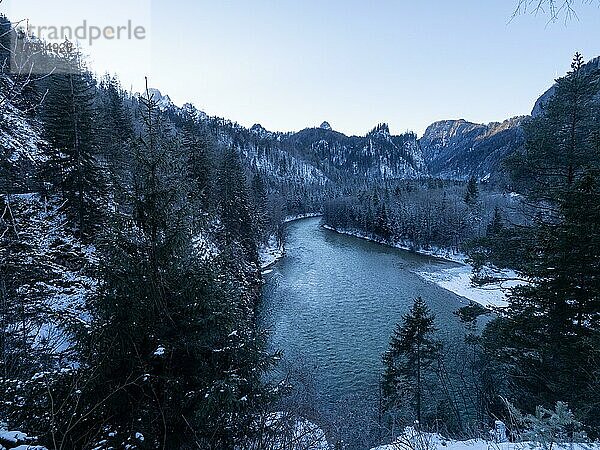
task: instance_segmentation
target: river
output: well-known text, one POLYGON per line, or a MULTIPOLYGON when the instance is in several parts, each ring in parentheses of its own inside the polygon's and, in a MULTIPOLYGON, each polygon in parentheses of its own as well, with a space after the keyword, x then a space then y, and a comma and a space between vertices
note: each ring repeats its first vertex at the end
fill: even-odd
POLYGON ((320 227, 320 218, 310 218, 289 223, 285 257, 265 273, 266 282, 263 292, 262 321, 271 332, 270 347, 283 351, 283 360, 279 371, 304 371, 310 375, 312 388, 317 394, 320 411, 349 408, 351 398, 353 407, 372 407, 378 396, 378 380, 382 369, 381 356, 386 349, 395 324, 399 322, 417 296, 423 297, 436 315, 436 324, 441 333, 449 337, 458 336, 462 329, 454 312, 468 301, 420 277, 416 272, 424 270, 444 270, 457 264, 380 245, 361 239, 339 234, 320 227))

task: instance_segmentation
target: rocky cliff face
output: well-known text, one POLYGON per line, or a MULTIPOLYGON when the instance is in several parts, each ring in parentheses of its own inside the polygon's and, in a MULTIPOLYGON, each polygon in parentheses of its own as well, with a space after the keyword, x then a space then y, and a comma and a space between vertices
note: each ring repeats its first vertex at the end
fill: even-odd
POLYGON ((462 120, 450 120, 437 122, 428 127, 422 138, 418 139, 414 133, 392 135, 387 124, 380 124, 364 136, 347 136, 332 129, 328 123, 294 133, 271 133, 258 124, 249 129, 225 120, 202 116, 201 120, 210 125, 221 144, 236 146, 245 158, 249 167, 280 179, 321 183, 346 181, 364 181, 397 178, 439 177, 449 179, 467 179, 472 176, 482 179, 492 179, 502 172, 502 161, 523 144, 523 134, 521 128, 523 117, 513 118, 500 123, 478 124, 462 120))
POLYGON ((461 120, 452 120, 437 122, 428 127, 423 137, 419 140, 414 133, 391 135, 387 124, 380 124, 364 136, 347 136, 323 125, 293 133, 271 133, 258 124, 249 129, 222 119, 202 117, 202 121, 210 126, 221 144, 236 146, 252 170, 258 170, 271 177, 298 182, 306 181, 312 183, 325 184, 329 182, 362 181, 399 178, 438 177, 450 179, 468 179, 471 175, 483 179, 492 178, 502 170, 502 161, 523 144, 523 136, 520 125, 524 118, 513 118, 501 123, 477 124, 461 120))
POLYGON ((523 136, 520 125, 523 118, 510 119, 504 122, 485 125, 472 123, 462 120, 452 120, 437 122, 428 127, 423 137, 418 139, 415 133, 392 135, 387 124, 380 124, 364 136, 347 136, 332 129, 330 125, 310 128, 294 133, 270 132, 258 124, 248 129, 226 120, 199 114, 197 119, 210 128, 220 144, 237 148, 251 170, 261 172, 270 179, 298 183, 308 182, 320 184, 388 179, 403 179, 433 176, 450 179, 468 179, 471 175, 483 179, 492 178, 502 170, 502 161, 523 144, 523 136))
POLYGON ((471 123, 464 120, 454 120, 437 122, 429 126, 419 142, 430 175, 443 178, 454 179, 466 179, 472 176, 482 179, 489 179, 502 172, 502 162, 513 152, 523 144, 523 136, 521 125, 524 117, 516 117, 500 123, 492 123, 487 125, 471 123))

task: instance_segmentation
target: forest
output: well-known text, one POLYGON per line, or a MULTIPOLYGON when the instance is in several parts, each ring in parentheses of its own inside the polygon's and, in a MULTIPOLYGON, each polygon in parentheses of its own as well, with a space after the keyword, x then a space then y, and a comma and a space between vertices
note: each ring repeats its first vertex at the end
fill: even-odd
MULTIPOLYGON (((417 299, 397 327, 382 358, 381 403, 370 432, 377 443, 390 443, 408 426, 465 439, 485 436, 495 420, 519 421, 531 440, 537 440, 552 416, 557 434, 572 441, 600 438, 600 70, 588 68, 578 53, 569 72, 558 81, 542 113, 522 121, 523 144, 502 162, 502 172, 491 180, 474 175, 455 179, 427 176, 415 155, 418 148, 415 134, 391 137, 384 123, 366 135, 369 143, 386 142, 365 157, 344 154, 344 148, 363 150, 360 138, 341 138, 329 130, 306 130, 277 147, 283 137, 270 135, 261 127, 247 129, 222 119, 208 118, 189 104, 181 108, 166 106, 152 88, 138 95, 124 90, 116 77, 92 75, 80 53, 36 52, 35 56, 10 51, 16 29, 5 16, 0 19, 0 362, 0 448, 95 449, 325 449, 299 406, 303 393, 290 377, 276 379, 269 375, 282 356, 268 347, 268 333, 257 318, 263 282, 260 251, 269 245, 285 246, 285 219, 304 214, 319 214, 327 227, 413 250, 448 249, 466 254, 474 267, 473 282, 482 286, 496 282, 506 268, 527 282, 511 290, 508 307, 491 311, 471 304, 455 312, 464 325, 464 340, 452 347, 439 336, 439 326, 424 297, 417 299), (303 143, 324 133, 342 140, 347 147, 303 143), (380 156, 389 160, 388 172, 369 169, 380 156), (32 72, 32 59, 47 69, 32 72)), ((336 450, 345 444, 327 423, 318 423, 336 450)))
MULTIPOLYGON (((115 78, 95 79, 76 54, 68 58, 47 54, 48 63, 64 69, 33 76, 25 64, 16 75, 4 69, 1 78, 2 147, 0 181, 1 240, 0 251, 0 408, 2 420, 38 437, 38 442, 50 448, 230 448, 243 442, 249 444, 263 434, 256 415, 270 404, 278 388, 263 382, 262 375, 274 364, 276 355, 265 352, 265 333, 256 324, 255 312, 262 280, 256 247, 281 224, 269 215, 269 198, 259 175, 246 174, 236 151, 216 148, 211 132, 196 123, 193 109, 172 116, 161 110, 150 91, 135 97, 124 92, 115 78)), ((10 30, 10 23, 3 17, 2 28, 10 30)))

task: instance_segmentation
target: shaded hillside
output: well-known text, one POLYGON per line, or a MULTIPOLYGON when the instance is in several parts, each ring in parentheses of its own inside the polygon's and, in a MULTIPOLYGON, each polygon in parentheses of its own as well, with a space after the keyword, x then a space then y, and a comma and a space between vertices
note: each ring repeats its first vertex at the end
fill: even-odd
POLYGON ((432 176, 450 179, 467 179, 471 176, 475 176, 480 179, 486 179, 494 178, 502 173, 502 163, 506 158, 523 144, 523 134, 521 126, 524 117, 516 117, 500 123, 493 123, 486 125, 472 123, 462 120, 454 120, 437 122, 428 127, 424 135, 419 141, 429 172, 432 176))

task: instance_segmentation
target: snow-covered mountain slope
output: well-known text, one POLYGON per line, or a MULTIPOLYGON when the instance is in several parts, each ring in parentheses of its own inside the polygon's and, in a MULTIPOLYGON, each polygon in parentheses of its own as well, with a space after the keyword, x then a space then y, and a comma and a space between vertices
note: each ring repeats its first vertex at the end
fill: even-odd
POLYGON ((43 138, 40 124, 7 101, 0 109, 0 166, 2 170, 0 178, 0 258, 2 262, 3 280, 15 294, 9 307, 26 311, 28 319, 9 324, 8 328, 16 333, 25 334, 30 345, 44 349, 48 354, 59 355, 68 349, 69 336, 66 330, 71 324, 86 319, 86 299, 96 291, 97 281, 93 275, 96 264, 95 248, 81 244, 68 230, 61 200, 40 194, 43 190, 37 175, 46 161, 43 150, 49 145, 43 138))
MULTIPOLYGON (((380 124, 364 136, 348 136, 334 130, 328 122, 293 133, 270 132, 258 123, 248 129, 236 123, 198 111, 196 115, 198 122, 209 128, 221 146, 232 146, 238 149, 248 168, 262 173, 276 182, 284 182, 318 184, 356 182, 387 179, 409 179, 432 176, 454 179, 466 179, 473 175, 481 179, 488 178, 501 171, 502 160, 522 145, 521 118, 514 118, 503 122, 485 125, 459 120, 436 122, 429 127, 421 139, 409 132, 399 135, 392 135, 387 124, 380 124)), ((175 115, 180 109, 171 105, 171 110, 175 115)))
POLYGON ((364 136, 348 136, 333 130, 327 122, 318 127, 308 128, 295 133, 270 132, 257 123, 249 129, 224 119, 198 114, 198 121, 210 128, 220 144, 237 148, 249 167, 264 174, 273 179, 281 181, 325 185, 330 182, 392 178, 413 178, 425 175, 427 171, 415 133, 408 133, 397 136, 392 136, 386 126, 385 131, 376 129, 364 136))
POLYGON ((151 98, 156 102, 159 109, 163 111, 175 106, 174 104, 168 95, 163 95, 159 89, 153 88, 149 88, 147 94, 145 93, 141 94, 142 97, 146 97, 147 95, 151 98))
POLYGON ((396 136, 391 135, 389 131, 375 130, 362 137, 354 136, 348 136, 330 129, 320 128, 308 128, 283 138, 282 143, 284 148, 317 167, 333 181, 340 181, 348 179, 359 179, 364 180, 394 178, 413 178, 423 175, 425 170, 421 153, 417 142, 416 135, 412 133, 396 136))
POLYGON ((48 145, 41 137, 41 128, 39 124, 31 119, 24 113, 9 102, 5 102, 0 107, 0 169, 4 175, 0 179, 0 193, 6 193, 10 191, 14 193, 22 193, 28 190, 33 172, 44 160, 42 149, 48 145), (2 185, 3 180, 6 185, 2 185))

